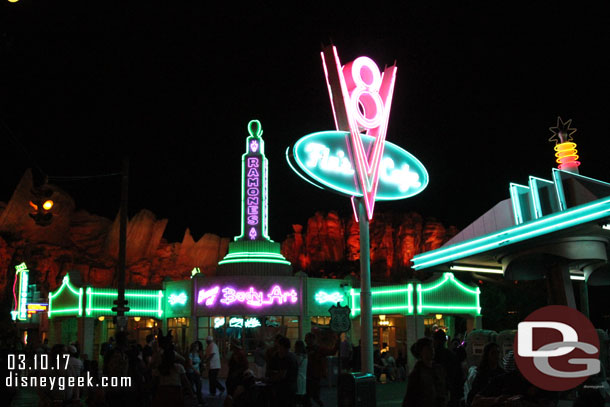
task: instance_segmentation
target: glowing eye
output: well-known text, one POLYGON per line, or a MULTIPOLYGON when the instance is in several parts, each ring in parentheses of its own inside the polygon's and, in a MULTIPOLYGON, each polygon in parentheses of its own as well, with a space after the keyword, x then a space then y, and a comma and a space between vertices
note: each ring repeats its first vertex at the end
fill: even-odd
POLYGON ((53 207, 54 203, 52 200, 48 200, 44 202, 42 206, 44 207, 42 208, 48 211, 53 207))
POLYGON ((38 210, 38 206, 31 201, 30 200, 29 204, 33 209, 37 211, 38 210))

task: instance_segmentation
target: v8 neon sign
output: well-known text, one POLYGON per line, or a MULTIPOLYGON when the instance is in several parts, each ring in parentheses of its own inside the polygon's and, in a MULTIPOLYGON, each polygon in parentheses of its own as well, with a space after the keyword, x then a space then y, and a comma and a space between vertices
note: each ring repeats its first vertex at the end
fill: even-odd
POLYGON ((321 54, 335 121, 336 129, 350 132, 349 145, 354 165, 358 175, 358 180, 369 219, 372 219, 379 177, 379 167, 382 160, 396 74, 396 66, 386 68, 382 74, 374 61, 367 57, 360 57, 344 66, 341 65, 336 48, 332 46, 325 49, 321 54), (370 149, 365 148, 361 135, 361 131, 375 139, 370 149))

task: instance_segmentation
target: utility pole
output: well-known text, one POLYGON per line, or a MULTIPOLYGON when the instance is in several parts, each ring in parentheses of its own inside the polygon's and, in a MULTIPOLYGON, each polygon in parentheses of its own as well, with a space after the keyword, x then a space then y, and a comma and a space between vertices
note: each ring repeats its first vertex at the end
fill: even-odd
POLYGON ((125 277, 126 255, 126 240, 127 218, 128 199, 129 161, 128 157, 124 157, 122 162, 121 183, 121 197, 119 217, 119 249, 117 269, 118 291, 118 298, 115 302, 116 306, 111 309, 117 313, 117 326, 119 331, 127 331, 127 319, 124 313, 130 310, 127 306, 127 301, 125 301, 125 277))

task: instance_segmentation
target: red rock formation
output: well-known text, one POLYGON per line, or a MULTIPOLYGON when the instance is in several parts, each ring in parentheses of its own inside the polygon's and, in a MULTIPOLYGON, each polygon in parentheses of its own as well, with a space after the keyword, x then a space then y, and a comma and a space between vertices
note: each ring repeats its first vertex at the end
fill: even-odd
MULTIPOLYGON (((32 176, 29 169, 21 179, 8 204, 0 203, 0 296, 6 296, 14 278, 14 265, 24 261, 29 265, 31 282, 39 282, 43 295, 59 286, 63 275, 68 271, 75 270, 79 271, 84 284, 105 287, 116 285, 115 276, 119 228, 118 216, 114 221, 81 210, 74 212, 74 201, 67 193, 53 185, 47 186, 54 191, 51 198, 55 201, 53 222, 47 226, 37 226, 29 215, 32 184, 32 176)), ((227 253, 228 239, 211 234, 206 234, 196 242, 187 229, 182 243, 168 243, 162 239, 167 223, 167 219, 157 220, 154 213, 143 209, 127 222, 126 283, 133 286, 160 286, 164 278, 181 279, 188 278, 192 269, 197 266, 205 273, 214 273, 217 263, 227 253)))
MULTIPOLYGON (((419 253, 437 248, 458 232, 454 227, 446 228, 439 222, 434 219, 424 220, 418 213, 394 214, 377 213, 370 225, 370 252, 373 277, 378 280, 391 279, 393 273, 410 268, 410 263, 413 256, 419 253)), ((352 218, 344 220, 340 219, 336 213, 330 212, 327 216, 319 212, 309 219, 307 229, 304 233, 301 225, 293 225, 294 234, 288 236, 282 245, 282 254, 293 262, 295 269, 316 272, 323 262, 327 268, 329 262, 354 262, 360 259, 360 240, 358 223, 352 218)))

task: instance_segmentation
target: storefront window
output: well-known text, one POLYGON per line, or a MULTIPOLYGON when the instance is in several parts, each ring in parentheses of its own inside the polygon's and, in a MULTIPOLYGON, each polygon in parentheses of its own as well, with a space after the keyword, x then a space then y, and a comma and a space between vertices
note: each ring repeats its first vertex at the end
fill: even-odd
POLYGON ((291 346, 294 347, 295 340, 298 340, 299 332, 299 316, 283 316, 283 325, 286 326, 286 331, 285 336, 289 338, 291 342, 291 346))
POLYGON ((187 329, 190 324, 190 318, 183 317, 179 318, 169 318, 167 321, 168 330, 172 330, 173 342, 178 345, 179 351, 184 352, 188 351, 188 346, 190 345, 187 340, 187 329))
POLYGON ((205 340, 210 334, 209 317, 198 317, 198 322, 197 326, 198 330, 197 335, 198 340, 205 344, 205 340))
POLYGON ((326 328, 330 326, 330 317, 328 316, 313 316, 315 317, 311 317, 311 323, 312 329, 317 327, 318 328, 326 328))

